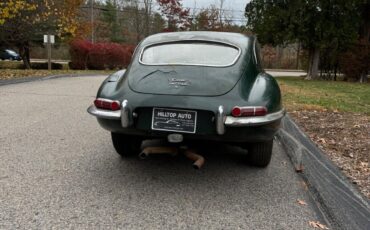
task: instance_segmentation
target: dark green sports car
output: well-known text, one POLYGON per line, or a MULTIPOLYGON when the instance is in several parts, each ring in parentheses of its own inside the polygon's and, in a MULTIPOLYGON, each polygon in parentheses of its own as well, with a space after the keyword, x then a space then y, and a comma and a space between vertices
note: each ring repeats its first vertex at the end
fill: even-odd
POLYGON ((194 143, 204 141, 216 141, 234 144, 248 149, 248 158, 250 163, 257 166, 264 167, 268 165, 271 158, 274 134, 278 131, 281 120, 285 113, 282 106, 280 89, 275 79, 262 70, 258 45, 255 37, 236 33, 212 32, 176 32, 158 34, 147 37, 138 45, 128 68, 117 72, 108 77, 102 84, 93 105, 88 108, 88 112, 96 117, 100 125, 105 129, 111 132, 113 144, 117 152, 123 156, 138 153, 142 140, 147 139, 162 138, 172 143, 194 143))

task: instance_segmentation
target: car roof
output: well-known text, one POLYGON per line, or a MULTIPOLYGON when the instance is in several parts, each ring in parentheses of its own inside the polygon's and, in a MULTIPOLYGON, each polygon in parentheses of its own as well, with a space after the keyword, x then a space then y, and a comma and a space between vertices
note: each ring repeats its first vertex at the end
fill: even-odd
POLYGON ((173 42, 178 41, 184 41, 195 40, 219 42, 233 45, 243 49, 247 46, 251 37, 243 34, 238 33, 224 32, 200 31, 188 31, 186 32, 179 32, 161 33, 152 35, 144 39, 141 44, 143 46, 159 43, 173 42))

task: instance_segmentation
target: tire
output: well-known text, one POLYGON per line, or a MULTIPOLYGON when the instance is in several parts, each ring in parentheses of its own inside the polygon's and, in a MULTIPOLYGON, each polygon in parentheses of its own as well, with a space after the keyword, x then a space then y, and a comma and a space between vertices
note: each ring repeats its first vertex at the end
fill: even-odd
POLYGON ((249 164, 250 164, 257 167, 267 167, 269 164, 271 160, 273 144, 273 140, 270 140, 270 141, 254 143, 249 146, 248 151, 248 160, 249 164))
POLYGON ((139 154, 142 141, 142 138, 136 136, 132 136, 123 134, 115 133, 112 132, 111 135, 113 145, 117 153, 122 157, 126 157, 135 156, 133 155, 139 154))

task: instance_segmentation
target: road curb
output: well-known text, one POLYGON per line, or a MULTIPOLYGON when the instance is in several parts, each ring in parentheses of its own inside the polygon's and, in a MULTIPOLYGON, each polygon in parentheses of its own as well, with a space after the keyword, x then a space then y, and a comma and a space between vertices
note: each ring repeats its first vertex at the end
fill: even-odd
MULTIPOLYGON (((104 74, 91 74, 85 73, 87 74, 62 74, 58 75, 40 76, 34 76, 22 78, 9 79, 5 80, 0 80, 0 86, 8 85, 12 84, 25 83, 29 82, 46 80, 53 79, 68 77, 82 77, 87 76, 91 77, 100 76, 104 76, 104 74)), ((107 76, 109 75, 107 74, 106 74, 107 76)))
POLYGON ((361 194, 343 174, 338 167, 334 165, 318 147, 300 129, 288 115, 282 121, 282 128, 278 133, 277 137, 286 151, 295 168, 305 180, 313 197, 329 222, 334 229, 356 229, 361 230, 366 229, 370 229, 370 201, 361 194))

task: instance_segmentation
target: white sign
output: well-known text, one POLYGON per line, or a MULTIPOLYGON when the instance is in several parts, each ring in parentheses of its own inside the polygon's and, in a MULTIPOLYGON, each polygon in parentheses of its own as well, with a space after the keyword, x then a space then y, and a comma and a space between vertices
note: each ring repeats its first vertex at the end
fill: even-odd
POLYGON ((55 36, 53 35, 44 35, 44 43, 49 43, 50 42, 52 44, 56 43, 55 42, 55 36), (49 40, 48 38, 49 36, 49 40))
POLYGON ((50 35, 50 43, 53 44, 55 43, 55 36, 54 35, 50 35))

